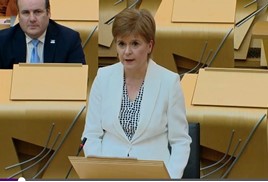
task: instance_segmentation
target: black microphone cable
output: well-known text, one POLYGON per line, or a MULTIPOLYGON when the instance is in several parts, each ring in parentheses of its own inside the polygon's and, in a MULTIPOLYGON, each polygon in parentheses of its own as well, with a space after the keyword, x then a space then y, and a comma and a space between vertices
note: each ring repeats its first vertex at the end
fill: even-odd
MULTIPOLYGON (((78 156, 83 148, 87 139, 88 138, 84 137, 79 146, 76 156, 78 156)), ((69 169, 67 174, 65 178, 66 180, 68 178, 71 171, 73 167, 71 164, 71 167, 69 169)))

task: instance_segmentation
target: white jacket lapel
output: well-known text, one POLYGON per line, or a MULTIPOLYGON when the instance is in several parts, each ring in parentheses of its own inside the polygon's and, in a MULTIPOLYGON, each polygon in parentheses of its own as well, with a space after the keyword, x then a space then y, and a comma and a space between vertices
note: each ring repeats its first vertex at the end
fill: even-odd
POLYGON ((106 78, 110 81, 106 82, 108 83, 107 91, 110 91, 107 93, 106 104, 109 105, 109 111, 107 111, 107 114, 110 120, 113 121, 113 126, 114 124, 115 129, 121 136, 127 140, 129 140, 128 139, 123 130, 120 124, 120 122, 118 118, 119 116, 121 105, 122 96, 123 92, 123 83, 124 85, 123 78, 123 68, 122 64, 119 63, 115 70, 114 69, 114 74, 112 74, 110 78, 106 78))
POLYGON ((156 65, 156 63, 151 60, 150 59, 149 63, 145 79, 144 86, 144 91, 141 105, 140 114, 140 119, 138 125, 138 127, 132 140, 133 142, 140 137, 145 130, 148 125, 151 121, 151 116, 153 112, 158 95, 160 87, 160 79, 156 78, 160 75, 157 74, 156 65))

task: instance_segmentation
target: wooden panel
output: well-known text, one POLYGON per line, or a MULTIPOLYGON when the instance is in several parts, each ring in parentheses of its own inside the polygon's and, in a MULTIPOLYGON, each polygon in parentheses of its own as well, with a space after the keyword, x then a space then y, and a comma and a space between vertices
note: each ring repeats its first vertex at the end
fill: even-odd
POLYGON ((76 64, 48 64, 18 64, 14 65, 13 71, 11 93, 11 99, 14 100, 87 100, 87 95, 88 65, 76 64))
MULTIPOLYGON (((198 74, 185 74, 181 83, 184 94, 187 113, 187 120, 190 121, 200 122, 200 133, 201 145, 209 149, 223 153, 225 154, 230 143, 230 149, 228 154, 232 155, 240 139, 241 142, 237 150, 234 154, 236 157, 240 151, 241 155, 226 178, 239 180, 244 179, 267 179, 268 159, 267 151, 268 147, 267 122, 267 117, 262 121, 248 142, 247 141, 251 131, 263 115, 267 114, 267 108, 254 108, 219 106, 209 106, 193 105, 192 102, 194 90, 196 86, 198 74), (247 144, 246 150, 241 151, 241 147, 247 144), (232 131, 234 134, 230 142, 232 131)), ((221 179, 223 173, 221 172, 217 172, 207 178, 214 179, 221 179)), ((203 156, 211 155, 205 150, 201 150, 201 163, 204 161, 203 156)), ((211 167, 207 170, 202 171, 202 174, 210 173, 211 167)), ((227 169, 225 165, 222 171, 226 172, 227 169)), ((252 94, 252 98, 256 98, 256 94, 252 94)), ((243 90, 241 92, 235 94, 243 94, 243 90)), ((258 92, 259 97, 264 96, 259 93, 258 92)), ((265 83, 262 87, 267 87, 265 83)), ((219 165, 216 167, 220 167, 220 163, 219 165)))
MULTIPOLYGON (((51 132, 51 137, 47 147, 52 149, 56 155, 52 158, 44 171, 37 179, 43 178, 50 179, 64 179, 71 165, 68 159, 68 155, 75 155, 81 141, 81 136, 84 126, 86 112, 80 112, 85 110, 86 101, 14 101, 10 100, 10 92, 12 76, 12 70, 0 70, 0 119, 1 123, 0 136, 0 179, 7 178, 15 173, 19 174, 15 178, 22 176, 26 177, 26 173, 31 173, 30 179, 38 172, 35 167, 27 169, 23 174, 17 173, 22 169, 26 169, 24 165, 19 166, 6 170, 5 168, 9 166, 23 161, 20 157, 19 150, 15 144, 14 139, 28 144, 20 147, 27 147, 27 150, 31 150, 34 148, 28 148, 28 145, 37 146, 43 149, 46 145, 53 124, 55 129, 51 132), (54 147, 51 146, 60 132, 61 134, 59 139, 54 147), (60 146, 59 150, 56 149, 60 146)), ((35 162, 41 158, 46 153, 44 153, 39 158, 31 162, 35 162)), ((77 179, 77 176, 74 176, 72 172, 69 178, 73 177, 77 179)), ((26 163, 27 166, 33 163, 26 163)), ((84 155, 82 151, 80 155, 84 155)), ((42 164, 42 161, 37 164, 42 164)))
POLYGON ((99 0, 75 0, 77 1, 69 0, 52 0, 50 1, 51 7, 51 13, 52 19, 57 20, 75 20, 77 21, 81 20, 92 21, 98 21, 99 17, 99 0))
POLYGON ((174 0, 172 22, 199 22, 199 23, 203 22, 208 23, 208 22, 213 23, 234 23, 235 13, 236 1, 232 0, 174 0))
POLYGON ((264 87, 268 82, 268 70, 232 69, 211 69, 200 69, 199 73, 194 94, 192 104, 195 105, 226 106, 245 107, 249 107, 268 108, 268 87, 264 87))
POLYGON ((259 21, 255 23, 252 30, 252 34, 253 38, 259 38, 264 39, 264 38, 268 39, 268 30, 267 32, 268 26, 268 21, 259 21))

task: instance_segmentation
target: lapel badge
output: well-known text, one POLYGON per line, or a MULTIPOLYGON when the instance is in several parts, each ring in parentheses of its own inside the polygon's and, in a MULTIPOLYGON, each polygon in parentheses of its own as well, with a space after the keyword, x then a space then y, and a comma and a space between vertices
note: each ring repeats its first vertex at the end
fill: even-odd
POLYGON ((50 40, 51 45, 52 44, 55 44, 55 40, 50 40))

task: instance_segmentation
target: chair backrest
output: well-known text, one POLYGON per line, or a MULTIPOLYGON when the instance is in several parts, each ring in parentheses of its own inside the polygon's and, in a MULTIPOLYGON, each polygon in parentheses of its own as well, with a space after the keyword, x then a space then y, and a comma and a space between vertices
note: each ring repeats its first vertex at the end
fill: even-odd
POLYGON ((188 162, 184 171, 183 177, 182 177, 183 179, 188 178, 193 178, 197 179, 200 178, 200 124, 198 123, 190 122, 189 125, 189 134, 192 139, 192 143, 190 145, 191 150, 188 162))

